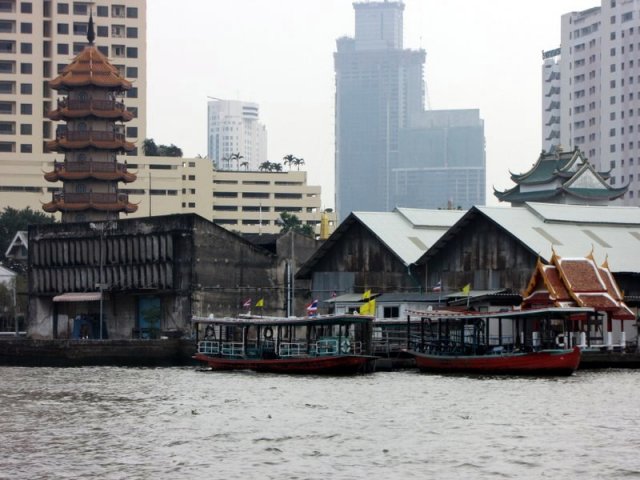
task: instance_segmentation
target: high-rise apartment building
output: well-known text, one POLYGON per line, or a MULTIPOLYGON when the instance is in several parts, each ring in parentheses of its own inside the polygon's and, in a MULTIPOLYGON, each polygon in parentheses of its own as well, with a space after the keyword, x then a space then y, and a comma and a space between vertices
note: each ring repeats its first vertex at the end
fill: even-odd
POLYGON ((97 0, 87 1, 35 0, 31 1, 13 0, 0 0, 0 161, 46 154, 46 142, 55 138, 56 126, 46 115, 57 108, 58 93, 49 87, 49 81, 56 77, 85 46, 90 16, 92 12, 95 25, 97 47, 123 75, 133 81, 133 87, 126 93, 126 104, 135 117, 126 124, 126 134, 130 140, 139 144, 145 139, 146 131, 146 0, 97 0))
POLYGON ((560 142, 560 94, 561 90, 560 86, 561 82, 559 57, 562 50, 558 48, 553 50, 543 52, 542 84, 544 85, 542 96, 542 149, 548 152, 552 151, 560 142))
MULTIPOLYGON (((465 208, 485 202, 485 178, 484 127, 478 116, 467 126, 478 141, 464 139, 465 147, 456 149, 446 135, 452 131, 439 114, 425 117, 423 68, 426 56, 425 50, 403 49, 403 15, 404 5, 401 1, 355 2, 355 36, 339 38, 334 56, 336 91, 335 133, 336 137, 336 207, 339 218, 343 219, 353 211, 390 211, 397 206, 424 208, 446 207, 448 201, 465 208), (450 165, 462 167, 458 174, 464 176, 469 166, 479 168, 464 184, 456 182, 447 170, 450 165), (464 193, 444 188, 442 199, 427 195, 432 188, 441 191, 446 184, 455 184, 465 189, 464 193), (430 168, 442 170, 447 178, 444 184, 442 175, 429 175, 430 168), (417 187, 425 194, 415 195, 417 187)), ((464 135, 464 125, 473 115, 452 111, 444 114, 449 119, 455 118, 456 132, 464 135)))
MULTIPOLYGON (((640 205, 640 57, 640 10, 635 0, 602 0, 601 5, 587 10, 567 13, 561 18, 561 43, 559 55, 555 54, 554 61, 559 65, 559 140, 543 143, 544 149, 559 145, 565 150, 580 148, 598 171, 610 171, 610 184, 615 187, 630 186, 622 202, 628 205, 640 205)), ((550 90, 550 82, 558 82, 543 74, 543 93, 550 90)), ((550 136, 551 131, 543 121, 543 142, 550 136)), ((543 70, 550 61, 546 58, 543 70)))
POLYGON ((265 126, 259 122, 259 106, 255 103, 233 100, 214 99, 208 102, 208 157, 218 170, 258 170, 260 164, 267 161, 267 132, 265 126))

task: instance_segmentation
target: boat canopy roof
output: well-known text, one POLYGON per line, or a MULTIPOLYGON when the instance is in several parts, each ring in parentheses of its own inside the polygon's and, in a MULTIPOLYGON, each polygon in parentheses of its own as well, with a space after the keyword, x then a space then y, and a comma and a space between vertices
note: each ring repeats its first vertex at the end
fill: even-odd
POLYGON ((369 323, 374 320, 374 316, 347 314, 343 315, 321 315, 310 317, 275 317, 244 315, 236 317, 226 317, 216 318, 212 316, 207 317, 193 316, 192 323, 197 324, 210 324, 230 326, 248 326, 252 325, 267 326, 279 326, 328 325, 362 323, 369 323))
POLYGON ((496 319, 535 319, 552 317, 557 318, 564 318, 574 315, 595 314, 596 310, 591 307, 550 307, 546 308, 523 310, 513 310, 501 312, 497 311, 491 312, 480 312, 466 311, 462 312, 448 311, 409 311, 410 317, 420 317, 429 318, 433 320, 457 319, 462 320, 480 320, 489 318, 496 319))

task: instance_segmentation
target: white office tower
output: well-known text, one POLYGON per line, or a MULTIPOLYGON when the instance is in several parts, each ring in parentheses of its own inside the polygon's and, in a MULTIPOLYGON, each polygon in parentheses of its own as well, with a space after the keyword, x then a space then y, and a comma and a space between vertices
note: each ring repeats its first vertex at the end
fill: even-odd
POLYGON ((213 100, 208 102, 208 155, 217 170, 242 170, 257 171, 260 164, 267 161, 267 134, 266 127, 259 122, 259 106, 255 103, 233 100, 213 100))
POLYGON ((565 151, 578 146, 599 171, 610 171, 610 182, 613 187, 630 186, 623 200, 625 205, 640 205, 639 161, 640 155, 640 68, 640 4, 636 0, 603 0, 601 6, 579 12, 563 14, 561 23, 560 86, 560 144, 565 151))
POLYGON ((543 60, 542 83, 543 87, 542 98, 542 118, 543 122, 542 131, 542 149, 549 152, 556 148, 560 142, 560 69, 559 58, 561 50, 559 48, 554 50, 543 52, 543 60))
MULTIPOLYGON (((110 0, 78 1, 49 0, 43 1, 0 0, 0 140, 0 167, 7 167, 7 172, 15 172, 21 162, 35 161, 40 165, 46 152, 45 144, 56 136, 56 126, 46 115, 57 108, 58 92, 50 90, 48 82, 57 76, 86 45, 90 12, 92 14, 96 32, 96 46, 120 72, 120 74, 133 82, 133 88, 127 91, 125 101, 128 110, 134 113, 134 118, 124 126, 127 138, 139 148, 146 135, 146 99, 147 95, 146 60, 146 0, 129 0, 117 3, 110 0)), ((0 168, 1 177, 6 172, 0 168)))

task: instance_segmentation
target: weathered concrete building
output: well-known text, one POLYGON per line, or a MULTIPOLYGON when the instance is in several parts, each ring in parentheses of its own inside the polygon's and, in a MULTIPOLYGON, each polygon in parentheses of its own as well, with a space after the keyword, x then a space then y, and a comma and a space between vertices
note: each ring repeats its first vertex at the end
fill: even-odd
MULTIPOLYGON (((33 338, 100 338, 100 330, 105 338, 117 339, 182 335, 189 332, 191 315, 234 315, 243 311, 242 304, 249 298, 265 300, 264 314, 283 315, 285 306, 287 254, 283 257, 253 244, 237 235, 194 214, 124 220, 95 224, 79 223, 32 226, 29 230, 29 294, 28 335, 33 338), (101 329, 99 320, 101 312, 104 322, 101 329)), ((305 302, 306 285, 301 283, 297 289, 300 304, 305 302)), ((280 239, 289 246, 287 239, 280 239)))

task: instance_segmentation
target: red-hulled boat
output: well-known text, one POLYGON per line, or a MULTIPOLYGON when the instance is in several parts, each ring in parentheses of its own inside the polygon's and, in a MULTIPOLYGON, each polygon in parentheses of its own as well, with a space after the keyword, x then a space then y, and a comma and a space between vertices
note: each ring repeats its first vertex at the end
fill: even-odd
POLYGON ((544 350, 532 352, 520 352, 498 353, 479 355, 441 355, 412 352, 415 357, 416 365, 422 372, 447 373, 469 373, 499 375, 571 375, 578 368, 580 361, 580 350, 577 346, 572 349, 562 349, 544 350))
POLYGON ((415 358, 416 366, 421 372, 452 373, 469 373, 495 375, 571 375, 579 367, 581 356, 580 348, 575 344, 576 318, 591 317, 595 315, 593 308, 579 307, 569 308, 549 307, 548 308, 502 312, 463 312, 443 311, 413 312, 420 316, 420 329, 410 326, 416 321, 408 318, 409 339, 408 352, 415 358))
POLYGON ((199 350, 192 357, 206 367, 216 371, 235 370, 249 370, 272 373, 330 375, 346 375, 373 372, 376 358, 371 354, 372 317, 353 315, 339 315, 296 318, 285 318, 242 316, 234 318, 193 317, 199 350))

